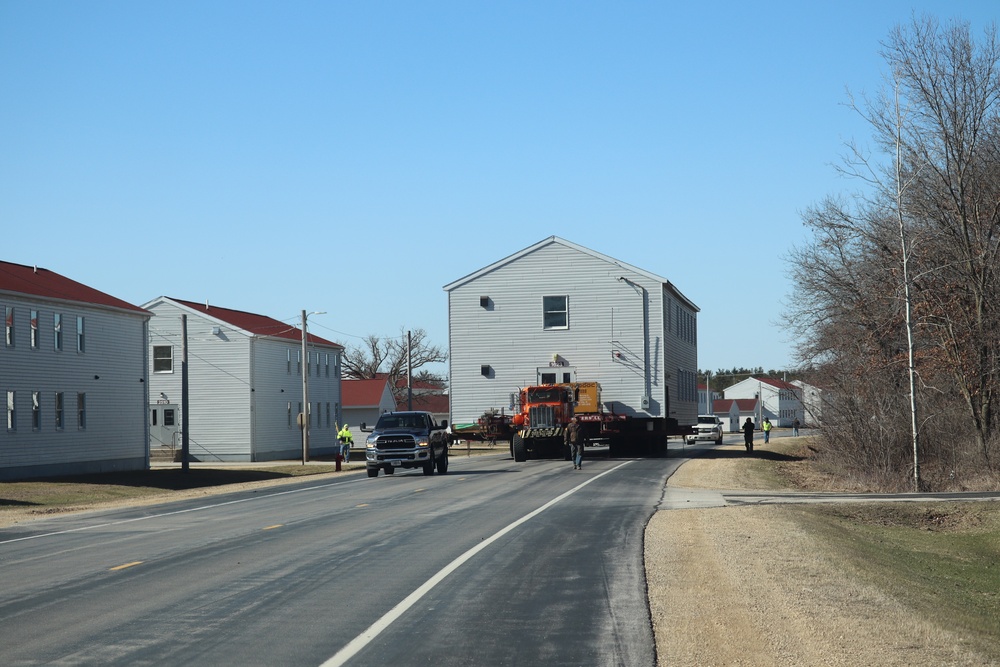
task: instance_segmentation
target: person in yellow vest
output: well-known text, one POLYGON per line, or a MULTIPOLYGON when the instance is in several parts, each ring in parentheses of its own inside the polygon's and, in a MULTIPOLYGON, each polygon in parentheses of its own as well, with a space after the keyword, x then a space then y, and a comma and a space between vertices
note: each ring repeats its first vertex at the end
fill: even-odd
POLYGON ((340 442, 342 459, 344 463, 349 462, 350 454, 350 449, 353 444, 353 437, 348 424, 345 423, 338 433, 338 439, 340 442))
POLYGON ((763 417, 763 422, 761 428, 764 434, 764 442, 766 445, 769 441, 769 434, 772 428, 772 424, 767 417, 763 417))

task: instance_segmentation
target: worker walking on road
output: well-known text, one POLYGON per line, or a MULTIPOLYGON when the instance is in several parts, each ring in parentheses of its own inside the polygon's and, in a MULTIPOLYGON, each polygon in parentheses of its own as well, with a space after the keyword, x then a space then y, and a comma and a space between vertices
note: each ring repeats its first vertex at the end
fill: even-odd
POLYGON ((570 448, 570 456, 574 463, 574 469, 582 469, 582 459, 584 446, 579 424, 577 418, 574 416, 566 428, 564 434, 564 441, 570 448))
POLYGON ((748 416, 742 427, 744 435, 745 447, 748 452, 753 452, 754 423, 748 416))
POLYGON ((769 434, 772 428, 772 424, 767 417, 764 417, 762 425, 762 430, 764 434, 764 442, 765 444, 769 443, 769 434))
POLYGON ((353 444, 353 437, 348 424, 345 423, 338 433, 338 439, 340 443, 342 460, 346 463, 349 462, 350 454, 350 449, 353 444))

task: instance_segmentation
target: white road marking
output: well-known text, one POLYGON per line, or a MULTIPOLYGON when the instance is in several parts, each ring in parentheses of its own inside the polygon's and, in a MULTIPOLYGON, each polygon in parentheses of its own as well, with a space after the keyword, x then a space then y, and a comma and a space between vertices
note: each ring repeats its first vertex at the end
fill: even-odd
POLYGON ((630 463, 626 461, 613 468, 588 479, 507 526, 458 557, 419 587, 319 667, 340 667, 370 643, 381 633, 442 581, 474 556, 501 537, 600 478, 630 463))

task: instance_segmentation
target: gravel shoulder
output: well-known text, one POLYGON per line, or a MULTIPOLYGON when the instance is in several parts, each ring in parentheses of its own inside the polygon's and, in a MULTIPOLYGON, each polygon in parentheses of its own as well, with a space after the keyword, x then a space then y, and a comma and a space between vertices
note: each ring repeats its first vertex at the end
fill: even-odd
MULTIPOLYGON (((888 666, 993 664, 964 646, 962 639, 916 616, 888 592, 861 581, 847 566, 825 552, 821 543, 797 522, 795 506, 766 506, 668 510, 657 512, 646 527, 645 554, 649 599, 660 666, 731 666, 884 665, 888 666)), ((687 488, 752 489, 754 475, 749 470, 752 459, 732 458, 691 459, 669 478, 668 485, 687 488)))

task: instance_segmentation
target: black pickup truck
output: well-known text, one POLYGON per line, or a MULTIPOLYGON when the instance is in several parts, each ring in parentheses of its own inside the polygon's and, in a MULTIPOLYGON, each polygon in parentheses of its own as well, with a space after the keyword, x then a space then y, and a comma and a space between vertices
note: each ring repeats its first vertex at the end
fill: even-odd
POLYGON ((370 433, 366 440, 366 469, 369 477, 377 477, 380 470, 384 470, 386 474, 393 474, 396 468, 422 468, 424 475, 432 475, 436 466, 438 474, 447 473, 449 436, 447 430, 447 419, 437 424, 429 412, 420 411, 383 412, 373 429, 361 424, 361 431, 370 433))

